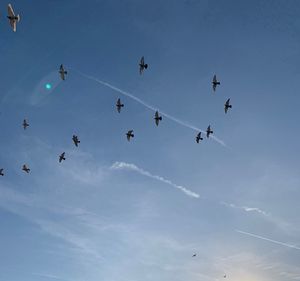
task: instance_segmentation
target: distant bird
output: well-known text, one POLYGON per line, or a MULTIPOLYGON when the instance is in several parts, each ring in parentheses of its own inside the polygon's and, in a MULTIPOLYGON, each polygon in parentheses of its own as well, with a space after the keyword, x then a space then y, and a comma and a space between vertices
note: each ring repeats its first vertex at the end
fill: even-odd
POLYGON ((124 107, 124 104, 122 104, 120 99, 119 97, 116 104, 117 110, 119 113, 121 112, 121 108, 124 107))
POLYGON ((67 72, 64 68, 63 64, 60 65, 59 73, 62 80, 65 80, 65 76, 67 75, 67 72))
POLYGON ((2 167, 0 170, 0 176, 4 176, 4 172, 3 174, 4 169, 2 167))
POLYGON ((20 20, 20 15, 15 15, 15 13, 14 12, 11 4, 8 4, 8 14, 7 19, 8 17, 11 26, 14 32, 16 32, 17 22, 21 21, 20 20))
POLYGON ((157 110, 155 113, 155 117, 154 117, 156 125, 157 126, 158 126, 160 121, 162 120, 162 116, 159 116, 159 114, 157 110))
POLYGON ((144 56, 142 56, 142 57, 139 64, 140 68, 139 69, 140 74, 142 74, 145 68, 146 70, 148 68, 148 64, 145 64, 144 61, 144 56))
POLYGON ((199 132, 196 137, 196 142, 198 143, 204 139, 201 137, 201 132, 199 132))
POLYGON ((196 257, 197 255, 195 252, 192 256, 192 257, 196 257))
POLYGON ((23 171, 27 173, 29 173, 30 172, 30 168, 27 167, 25 163, 22 168, 23 171))
POLYGON ((76 147, 78 147, 78 144, 80 143, 80 139, 79 141, 78 136, 74 135, 73 135, 72 139, 76 147))
POLYGON ((229 108, 232 108, 232 105, 230 103, 230 98, 229 98, 224 105, 225 114, 226 114, 229 108))
POLYGON ((60 163, 64 160, 66 160, 65 156, 65 152, 63 152, 59 157, 59 163, 60 163))
POLYGON ((128 142, 129 141, 130 141, 131 136, 133 138, 134 137, 133 130, 129 130, 126 134, 128 142))
POLYGON ((211 129, 211 126, 209 125, 206 131, 206 135, 208 139, 209 137, 209 135, 214 133, 213 132, 211 129))
POLYGON ((213 87, 213 91, 215 91, 218 84, 219 86, 220 84, 220 83, 217 79, 216 74, 215 76, 214 74, 212 83, 213 87))
POLYGON ((228 276, 226 274, 222 277, 226 278, 228 276))
POLYGON ((22 123, 24 130, 26 130, 26 129, 29 125, 26 119, 24 119, 23 121, 23 125, 22 123))

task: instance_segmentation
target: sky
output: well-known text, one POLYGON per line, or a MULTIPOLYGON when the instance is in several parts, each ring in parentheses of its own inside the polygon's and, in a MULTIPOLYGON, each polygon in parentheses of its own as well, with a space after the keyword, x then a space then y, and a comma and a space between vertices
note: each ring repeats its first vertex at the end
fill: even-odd
POLYGON ((1 70, 0 83, 0 165, 5 174, 0 180, 0 281, 100 281, 141 281, 223 280, 238 281, 278 281, 300 280, 300 243, 299 106, 298 83, 300 76, 300 2, 295 0, 226 1, 216 0, 124 0, 62 0, 16 1, 10 3, 20 16, 16 34, 12 31, 6 17, 8 3, 0 0, 0 66, 1 70), (199 130, 205 131, 210 124, 214 135, 198 144, 194 139, 199 130), (138 64, 142 55, 149 66, 141 76, 138 64), (68 72, 65 82, 60 79, 58 70, 62 63, 68 72), (213 93, 211 81, 215 73, 221 85, 213 93), (158 127, 153 121, 155 109, 163 115, 158 127), (121 113, 116 112, 115 103, 119 97, 124 104, 121 113), (233 108, 225 115, 224 103, 229 97, 233 108), (78 135, 81 142, 76 148, 72 141, 72 134, 78 135), (134 138, 128 143, 125 133, 134 129, 134 138), (31 170, 28 175, 20 169, 25 162, 31 170), (66 160, 59 164, 58 156, 65 151, 66 160), (30 127, 23 131, 22 124, 25 117, 30 127))

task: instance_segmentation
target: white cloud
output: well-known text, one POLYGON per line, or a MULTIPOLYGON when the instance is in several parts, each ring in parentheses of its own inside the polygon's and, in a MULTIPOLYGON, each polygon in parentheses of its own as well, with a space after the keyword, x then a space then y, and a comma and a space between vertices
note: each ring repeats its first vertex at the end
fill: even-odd
POLYGON ((169 185, 175 188, 180 190, 187 195, 194 198, 198 198, 201 196, 200 195, 190 190, 183 186, 179 185, 176 184, 169 180, 162 177, 163 176, 154 175, 147 171, 143 170, 143 169, 136 166, 136 165, 123 162, 115 162, 111 167, 111 169, 116 170, 129 170, 134 171, 142 175, 146 176, 164 183, 169 185))
POLYGON ((229 207, 236 209, 238 209, 242 210, 246 212, 257 212, 257 213, 267 217, 271 215, 270 214, 259 208, 255 207, 239 206, 236 205, 232 203, 227 203, 222 201, 221 203, 220 201, 221 204, 226 206, 229 207))

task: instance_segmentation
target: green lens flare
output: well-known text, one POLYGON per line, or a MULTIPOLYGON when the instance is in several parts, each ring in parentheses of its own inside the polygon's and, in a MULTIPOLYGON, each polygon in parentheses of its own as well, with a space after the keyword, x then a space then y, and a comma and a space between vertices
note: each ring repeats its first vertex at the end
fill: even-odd
POLYGON ((45 87, 48 91, 49 90, 52 88, 52 85, 48 83, 45 85, 45 87))

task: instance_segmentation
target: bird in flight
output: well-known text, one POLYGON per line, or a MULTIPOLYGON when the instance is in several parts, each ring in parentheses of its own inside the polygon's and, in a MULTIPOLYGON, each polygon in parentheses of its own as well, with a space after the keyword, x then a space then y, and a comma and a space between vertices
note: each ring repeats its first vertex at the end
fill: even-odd
POLYGON ((64 68, 63 64, 60 65, 59 73, 62 80, 65 80, 65 78, 67 74, 67 72, 64 68))
POLYGON ((121 108, 124 107, 124 104, 122 104, 120 99, 119 97, 116 104, 117 110, 119 113, 121 112, 121 108))
POLYGON ((24 119, 23 121, 23 125, 22 123, 24 130, 26 130, 26 129, 29 125, 26 119, 24 119))
POLYGON ((199 132, 196 137, 196 142, 198 143, 204 139, 201 137, 201 132, 199 132))
POLYGON ((230 107, 231 109, 232 107, 232 105, 230 103, 230 99, 231 98, 227 99, 226 103, 224 105, 225 115, 230 107))
POLYGON ((134 137, 133 130, 129 130, 126 134, 128 142, 129 141, 130 141, 131 136, 133 138, 134 137))
POLYGON ((59 163, 60 163, 64 160, 66 160, 65 156, 65 152, 63 152, 59 157, 59 163))
POLYGON ((144 56, 143 55, 140 61, 139 66, 140 67, 139 70, 140 74, 143 74, 144 69, 147 69, 148 68, 148 64, 145 64, 144 60, 144 56))
POLYGON ((213 89, 213 91, 217 91, 216 90, 217 85, 220 85, 220 83, 217 79, 216 74, 215 76, 214 74, 212 83, 213 89))
POLYGON ((4 169, 2 167, 0 170, 0 176, 4 176, 4 171, 3 173, 4 169))
POLYGON ((78 144, 80 143, 80 139, 79 141, 78 136, 74 135, 73 135, 72 139, 76 147, 78 147, 78 144))
POLYGON ((158 111, 156 111, 155 114, 154 121, 155 119, 156 126, 158 126, 160 121, 162 120, 162 116, 159 115, 158 111))
POLYGON ((11 4, 8 4, 8 14, 7 19, 8 17, 11 26, 14 32, 16 32, 17 22, 21 21, 20 20, 20 15, 15 15, 15 13, 14 12, 11 4))
POLYGON ((213 134, 213 132, 210 125, 207 127, 206 134, 207 138, 209 138, 209 135, 212 134, 213 134))
POLYGON ((31 172, 30 171, 30 167, 29 169, 25 163, 22 168, 23 171, 27 173, 31 172))

